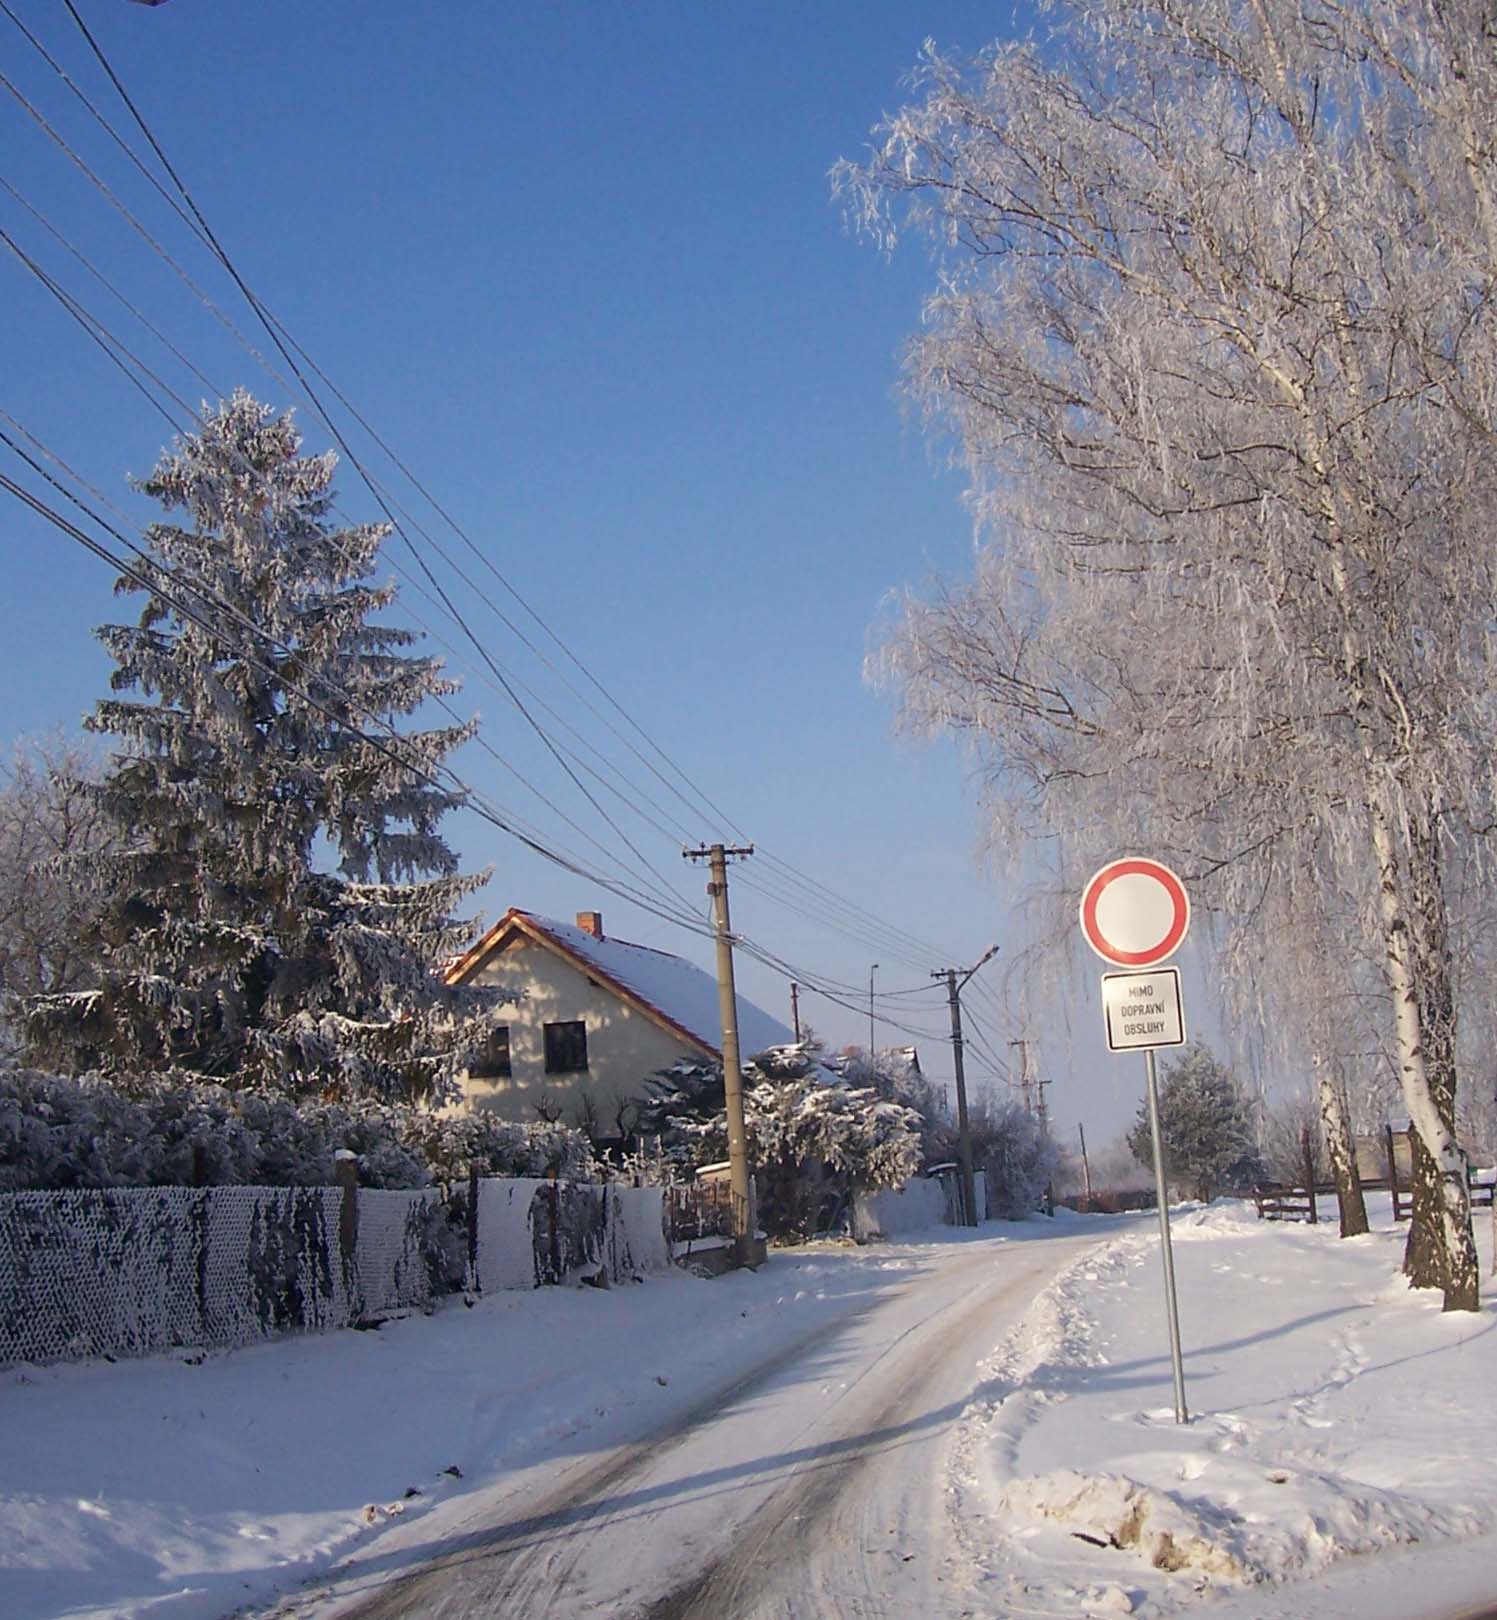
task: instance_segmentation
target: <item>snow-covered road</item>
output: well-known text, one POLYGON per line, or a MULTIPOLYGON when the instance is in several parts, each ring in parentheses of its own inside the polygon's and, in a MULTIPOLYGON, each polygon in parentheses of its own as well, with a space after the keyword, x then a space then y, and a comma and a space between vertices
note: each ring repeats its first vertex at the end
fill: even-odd
POLYGON ((392 1620, 396 1616, 649 1617, 654 1620, 694 1617, 960 1615, 969 1565, 957 1527, 948 1521, 947 1456, 961 1411, 979 1392, 981 1363, 1044 1286, 1099 1236, 1053 1231, 1043 1242, 952 1244, 893 1286, 757 1361, 651 1434, 610 1450, 514 1476, 437 1541, 423 1533, 388 1536, 334 1588, 307 1594, 278 1612, 298 1620, 392 1620))

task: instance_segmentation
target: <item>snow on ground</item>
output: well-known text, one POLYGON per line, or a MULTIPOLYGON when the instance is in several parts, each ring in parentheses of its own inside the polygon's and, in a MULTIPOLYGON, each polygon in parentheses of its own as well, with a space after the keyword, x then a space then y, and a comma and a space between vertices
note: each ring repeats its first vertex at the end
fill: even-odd
POLYGON ((619 1446, 689 1412, 727 1376, 898 1293, 961 1245, 990 1245, 998 1266, 1008 1245, 1095 1230, 1099 1245, 1063 1270, 980 1367, 948 1455, 955 1547, 966 1587, 958 1613, 1032 1616, 1157 1615, 1205 1599, 1218 1617, 1446 1615, 1461 1601, 1497 1597, 1497 1506, 1488 1482, 1497 1434, 1497 1312, 1442 1316, 1437 1297, 1408 1293, 1397 1273, 1403 1232, 1374 1195, 1372 1235, 1340 1243, 1333 1222, 1312 1228, 1260 1223, 1235 1203, 1177 1211, 1174 1230, 1191 1423, 1175 1425, 1154 1220, 1083 1218, 937 1233, 861 1250, 831 1245, 775 1254, 764 1271, 708 1281, 675 1274, 629 1288, 516 1291, 359 1332, 287 1339, 226 1354, 0 1371, 0 1615, 6 1620, 95 1617, 212 1620, 271 1597, 424 1516, 429 1538, 460 1524, 518 1472, 619 1446))
MULTIPOLYGON (((1497 1530, 1489 1466, 1496 1444, 1497 1310, 1443 1316, 1438 1295, 1409 1292, 1398 1273, 1406 1228, 1393 1229, 1387 1195, 1371 1195, 1372 1234, 1341 1242, 1330 1203, 1318 1227, 1258 1222, 1251 1206, 1229 1201, 1177 1213, 1172 1225, 1190 1422, 1175 1423, 1157 1225, 1138 1228, 1067 1269, 981 1371, 987 1383, 958 1440, 954 1483, 962 1522, 980 1526, 970 1549, 986 1574, 985 1595, 1002 1590, 1016 1615, 1162 1614, 1208 1595, 1238 1599, 1213 1613, 1277 1614, 1264 1583, 1300 1582, 1328 1571, 1329 1582, 1285 1588, 1286 1613, 1370 1616, 1369 1595, 1337 1597, 1346 1559, 1393 1549, 1448 1545, 1497 1530)), ((1424 1566, 1411 1575, 1400 1561, 1402 1587, 1391 1612, 1429 1616, 1443 1600, 1424 1566)), ((1472 1581, 1451 1586, 1449 1602, 1497 1599, 1497 1555, 1483 1544, 1472 1581)))
POLYGON ((210 1620, 289 1588, 371 1540, 394 1519, 461 1510, 461 1497, 525 1466, 619 1443, 686 1411, 727 1374, 861 1308, 923 1264, 918 1250, 827 1248, 780 1255, 764 1271, 708 1281, 677 1272, 613 1290, 551 1288, 489 1295, 469 1309, 456 1298, 430 1317, 413 1316, 372 1331, 293 1337, 230 1352, 81 1365, 0 1369, 0 1620, 150 1616, 152 1620, 210 1620))

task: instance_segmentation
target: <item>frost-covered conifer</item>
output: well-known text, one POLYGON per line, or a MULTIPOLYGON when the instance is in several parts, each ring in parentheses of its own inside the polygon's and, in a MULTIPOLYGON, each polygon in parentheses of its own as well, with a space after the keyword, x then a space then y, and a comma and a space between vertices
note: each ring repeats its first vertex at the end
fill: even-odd
MULTIPOLYGON (((807 1236, 860 1191, 903 1186, 920 1168, 919 1114, 870 1090, 829 1083, 817 1049, 800 1044, 769 1049, 749 1061, 743 1072, 745 1126, 750 1166, 764 1193, 759 1216, 772 1236, 807 1236)), ((680 1063, 650 1082, 655 1094, 645 1111, 667 1154, 697 1166, 722 1160, 728 1153, 721 1070, 712 1064, 680 1063)))
MULTIPOLYGON (((1202 1042, 1194 1042, 1176 1059, 1163 1066, 1159 1103, 1164 1156, 1168 1178, 1190 1184, 1197 1198, 1208 1202, 1217 1191, 1243 1191, 1263 1175, 1250 1104, 1238 1079, 1202 1042)), ((1141 1164, 1151 1162, 1151 1138, 1146 1105, 1141 1103, 1137 1120, 1128 1135, 1128 1144, 1141 1164)))
MULTIPOLYGON (((303 1097, 441 1098, 466 1058, 462 993, 443 988, 433 968, 467 938, 451 910, 481 880, 462 876, 436 825, 456 799, 430 778, 469 727, 407 732, 395 743, 382 725, 414 714, 427 700, 455 689, 434 659, 409 655, 413 634, 379 621, 394 587, 369 583, 386 527, 331 525, 333 456, 302 456, 293 422, 239 391, 166 453, 142 487, 171 517, 148 530, 147 600, 136 625, 106 625, 98 634, 116 664, 112 698, 100 702, 87 724, 121 744, 97 792, 109 817, 132 837, 129 849, 102 858, 103 908, 92 939, 99 987, 82 994, 36 996, 23 1009, 29 1059, 60 1070, 142 1078, 174 1071, 236 1087, 263 1086, 303 1097)), ((145 589, 126 577, 121 593, 145 589)))

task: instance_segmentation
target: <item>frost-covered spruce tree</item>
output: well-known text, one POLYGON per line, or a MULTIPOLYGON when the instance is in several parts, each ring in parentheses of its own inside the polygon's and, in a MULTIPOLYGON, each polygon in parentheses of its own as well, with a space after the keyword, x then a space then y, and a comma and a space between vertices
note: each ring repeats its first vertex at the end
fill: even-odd
POLYGON ((96 792, 109 817, 130 836, 129 849, 102 858, 103 901, 91 941, 99 988, 75 995, 38 995, 23 1007, 29 1060, 73 1074, 96 1069, 123 1079, 179 1072, 237 1087, 262 1086, 305 1097, 439 1099, 466 1058, 462 994, 443 987, 434 969, 467 935, 451 911, 482 879, 463 876, 436 826, 455 799, 430 778, 469 727, 410 732, 395 740, 380 727, 455 689, 434 659, 408 654, 413 634, 377 621, 395 591, 369 581, 386 527, 331 525, 333 456, 303 456, 293 422, 239 391, 166 453, 141 488, 171 515, 147 531, 151 562, 116 588, 147 595, 137 624, 104 626, 98 634, 116 664, 112 698, 99 702, 87 725, 121 744, 96 792))
MULTIPOLYGON (((1194 1042, 1176 1059, 1163 1065, 1159 1102, 1162 1143, 1168 1178, 1190 1184, 1198 1200, 1209 1201, 1218 1191, 1243 1191, 1262 1175, 1252 1111, 1239 1080, 1202 1042, 1194 1042)), ((1151 1137, 1146 1103, 1140 1105, 1138 1117, 1126 1140, 1141 1165, 1151 1162, 1151 1137)))

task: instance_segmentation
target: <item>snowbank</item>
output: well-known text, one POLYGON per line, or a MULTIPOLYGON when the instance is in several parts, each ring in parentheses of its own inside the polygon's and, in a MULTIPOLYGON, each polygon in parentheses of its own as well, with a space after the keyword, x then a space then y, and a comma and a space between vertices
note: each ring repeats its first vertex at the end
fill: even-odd
POLYGON ((1332 1219, 1316 1228, 1259 1223, 1251 1207, 1230 1201, 1177 1213, 1173 1226, 1190 1423, 1175 1424, 1157 1238, 1152 1222, 1075 1264, 1057 1279, 983 1369, 987 1397, 971 1410, 958 1449, 956 1480, 962 1518, 974 1523, 973 1552, 991 1578, 1025 1594, 1025 1612, 1037 1616, 1169 1612, 1210 1591, 1222 1595, 1315 1576, 1349 1555, 1477 1537, 1497 1529, 1497 1511, 1481 1474, 1497 1435, 1489 1394, 1497 1364, 1491 1304, 1475 1315, 1441 1315, 1439 1295, 1409 1292, 1398 1274, 1405 1228, 1393 1229, 1385 1195, 1373 1205, 1378 1231, 1343 1243, 1332 1219))

